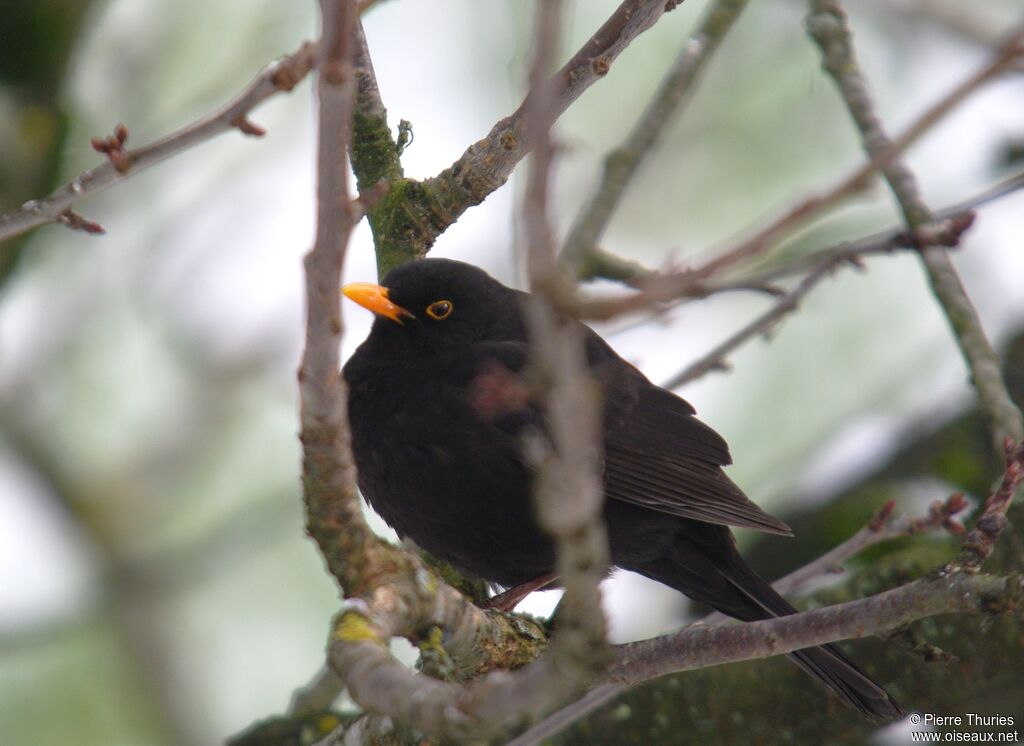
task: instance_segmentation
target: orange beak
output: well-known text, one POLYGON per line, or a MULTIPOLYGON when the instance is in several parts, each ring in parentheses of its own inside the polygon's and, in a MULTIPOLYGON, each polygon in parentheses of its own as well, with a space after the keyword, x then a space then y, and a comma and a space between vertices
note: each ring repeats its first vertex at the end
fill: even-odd
POLYGON ((401 324, 403 316, 414 318, 412 313, 389 300, 388 296, 389 292, 388 288, 370 283, 349 283, 342 288, 343 295, 363 307, 379 315, 401 324))

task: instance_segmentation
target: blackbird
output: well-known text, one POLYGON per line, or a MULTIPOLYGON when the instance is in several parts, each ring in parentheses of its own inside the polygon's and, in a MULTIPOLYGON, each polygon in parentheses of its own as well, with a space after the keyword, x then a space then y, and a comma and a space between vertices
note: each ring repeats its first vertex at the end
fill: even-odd
MULTIPOLYGON (((401 265, 387 274, 382 285, 346 284, 344 295, 377 314, 368 337, 344 366, 358 482, 364 497, 388 524, 431 554, 475 576, 503 586, 537 587, 554 578, 554 545, 534 519, 531 500, 532 471, 522 443, 525 432, 544 430, 544 416, 525 377, 531 351, 522 311, 529 295, 506 287, 473 265, 445 259, 426 259, 401 265)), ((587 326, 581 325, 590 372, 603 391, 603 459, 604 507, 612 564, 657 580, 738 620, 749 621, 793 614, 796 610, 749 567, 737 551, 730 525, 789 536, 790 528, 755 505, 721 470, 732 461, 725 440, 698 418, 689 402, 653 384, 587 326)), ((894 700, 832 644, 791 652, 790 658, 854 708, 881 722, 904 714, 894 700)))

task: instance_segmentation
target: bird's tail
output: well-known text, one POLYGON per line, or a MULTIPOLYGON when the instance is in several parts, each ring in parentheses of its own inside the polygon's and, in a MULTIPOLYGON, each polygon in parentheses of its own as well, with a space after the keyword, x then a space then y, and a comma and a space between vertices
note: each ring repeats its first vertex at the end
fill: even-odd
MULTIPOLYGON (((752 621, 794 614, 797 610, 776 592, 770 585, 750 569, 736 550, 730 534, 724 529, 712 546, 685 540, 678 540, 668 555, 641 566, 628 567, 678 590, 695 600, 742 621, 752 621)), ((904 712, 885 690, 870 678, 835 646, 829 644, 791 652, 789 656, 799 667, 824 684, 845 702, 873 720, 883 722, 903 716, 904 712)))

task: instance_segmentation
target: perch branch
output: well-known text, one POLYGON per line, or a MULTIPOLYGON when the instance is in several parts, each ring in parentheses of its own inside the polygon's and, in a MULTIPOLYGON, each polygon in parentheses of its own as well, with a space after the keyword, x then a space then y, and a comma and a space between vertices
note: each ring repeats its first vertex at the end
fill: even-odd
POLYGON ((1020 618, 1021 603, 1024 599, 1024 579, 1017 575, 999 576, 950 571, 939 573, 863 599, 768 620, 734 625, 715 626, 695 625, 673 634, 615 648, 616 660, 605 678, 619 683, 637 683, 673 672, 786 653, 805 647, 875 635, 926 617, 950 613, 1011 613, 1020 618))
POLYGON ((633 685, 672 673, 782 654, 806 647, 847 639, 856 639, 899 629, 918 619, 947 613, 1010 614, 1022 621, 1021 607, 1024 600, 1024 578, 1018 575, 994 576, 946 568, 927 577, 870 597, 774 619, 725 626, 693 625, 673 634, 613 647, 615 661, 602 679, 606 682, 597 686, 581 699, 556 712, 511 742, 508 746, 531 746, 560 731, 633 685))

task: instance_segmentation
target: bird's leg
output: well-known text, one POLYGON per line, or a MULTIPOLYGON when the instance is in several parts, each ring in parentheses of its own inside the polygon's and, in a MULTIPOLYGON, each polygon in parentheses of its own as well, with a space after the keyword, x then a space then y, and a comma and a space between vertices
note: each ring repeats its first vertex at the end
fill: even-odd
POLYGON ((553 571, 541 575, 531 580, 513 587, 489 599, 481 604, 482 608, 496 609, 502 611, 512 611, 526 596, 535 591, 540 590, 554 582, 560 577, 558 573, 553 571))

